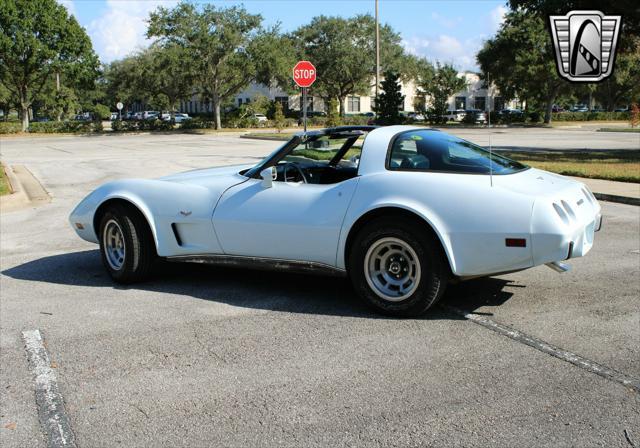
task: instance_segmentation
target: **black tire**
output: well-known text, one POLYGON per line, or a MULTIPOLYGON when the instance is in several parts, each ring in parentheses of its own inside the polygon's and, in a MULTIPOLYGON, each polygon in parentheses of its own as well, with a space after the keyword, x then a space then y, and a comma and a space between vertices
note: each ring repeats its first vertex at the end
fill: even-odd
POLYGON ((107 209, 100 220, 99 237, 101 255, 102 261, 110 276, 115 282, 123 284, 130 284, 146 280, 152 272, 157 256, 154 240, 147 222, 143 215, 138 210, 131 206, 116 204, 107 209), (108 223, 112 228, 116 222, 123 236, 124 252, 123 262, 119 268, 112 266, 107 257, 105 245, 105 233, 108 223))
POLYGON ((369 305, 379 312, 390 316, 414 317, 422 315, 442 297, 450 276, 450 271, 448 263, 439 242, 426 225, 412 222, 400 217, 383 217, 372 221, 359 231, 351 247, 348 260, 348 272, 356 293, 369 305), (365 270, 365 259, 370 248, 385 240, 397 239, 410 247, 417 257, 421 273, 413 288, 407 293, 407 297, 395 301, 387 300, 376 293, 375 287, 369 284, 365 270))

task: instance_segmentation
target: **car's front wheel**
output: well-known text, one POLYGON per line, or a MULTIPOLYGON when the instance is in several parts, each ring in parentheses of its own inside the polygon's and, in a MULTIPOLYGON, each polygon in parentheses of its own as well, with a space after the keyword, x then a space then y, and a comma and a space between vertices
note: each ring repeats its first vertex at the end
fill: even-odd
POLYGON ((350 278, 357 293, 374 309, 385 314, 399 316, 419 316, 428 310, 443 294, 447 284, 449 275, 448 265, 438 243, 425 226, 403 221, 396 218, 381 218, 365 226, 357 235, 350 251, 348 270, 350 278))
POLYGON ((100 250, 103 263, 112 279, 118 283, 129 284, 144 280, 150 275, 156 256, 155 245, 148 224, 140 212, 132 207, 117 204, 105 211, 100 221, 100 250))

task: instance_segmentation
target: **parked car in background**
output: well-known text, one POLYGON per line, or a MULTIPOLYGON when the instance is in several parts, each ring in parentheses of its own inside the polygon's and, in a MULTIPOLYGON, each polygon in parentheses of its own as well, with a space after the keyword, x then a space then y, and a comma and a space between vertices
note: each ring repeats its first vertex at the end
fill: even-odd
POLYGON ((558 105, 553 104, 555 105, 552 106, 552 111, 553 113, 557 113, 564 112, 565 109, 558 105))
POLYGON ((145 111, 143 112, 142 113, 142 119, 147 120, 152 120, 156 118, 159 114, 161 112, 157 111, 145 111))
POLYGON ((588 112, 589 110, 589 109, 586 105, 582 104, 579 104, 572 106, 570 109, 571 112, 588 112))
MULTIPOLYGON (((175 123, 181 123, 185 121, 193 119, 186 113, 175 113, 174 118, 175 123)), ((171 121, 171 115, 168 113, 165 114, 163 113, 162 121, 171 121)))
POLYGON ((594 245, 594 235, 601 227, 601 207, 586 185, 576 180, 529 167, 444 132, 415 126, 347 126, 300 133, 259 163, 196 170, 155 179, 121 179, 104 184, 84 198, 70 215, 69 222, 81 239, 99 244, 101 260, 112 280, 127 285, 147 278, 158 261, 208 263, 214 265, 308 271, 349 277, 357 294, 378 312, 399 316, 420 316, 443 296, 447 283, 523 270, 544 264, 560 273, 569 269, 564 260, 585 256, 594 245))
POLYGON ((111 112, 110 116, 110 120, 113 121, 118 120, 119 118, 119 113, 115 112, 111 112))
POLYGON ((91 121, 92 119, 92 114, 89 112, 83 112, 81 113, 76 115, 75 118, 76 121, 91 121))
POLYGON ((472 120, 476 123, 484 123, 487 121, 486 114, 485 112, 479 109, 469 109, 465 111, 465 119, 466 119, 470 121, 472 120))
POLYGON ((524 114, 522 110, 520 109, 502 109, 502 110, 498 112, 498 116, 502 119, 520 119, 522 118, 524 114))
POLYGON ((461 109, 458 109, 454 110, 449 110, 445 116, 448 122, 449 121, 461 122, 464 118, 466 113, 465 110, 461 109))
POLYGON ((253 118, 257 120, 259 122, 264 122, 268 121, 268 118, 263 114, 262 114, 257 113, 253 115, 253 118))
POLYGON ((411 120, 418 121, 423 121, 425 120, 425 116, 424 115, 417 112, 410 112, 407 114, 407 118, 411 120))
POLYGON ((628 112, 630 110, 628 106, 623 106, 625 107, 616 108, 615 111, 616 112, 628 112))

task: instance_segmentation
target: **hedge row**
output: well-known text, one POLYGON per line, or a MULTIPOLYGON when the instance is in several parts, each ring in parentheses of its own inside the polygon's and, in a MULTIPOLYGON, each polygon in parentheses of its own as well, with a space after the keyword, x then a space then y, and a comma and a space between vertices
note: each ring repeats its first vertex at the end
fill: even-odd
POLYGON ((561 112, 552 114, 552 121, 604 121, 623 120, 628 121, 630 118, 630 112, 561 112))
POLYGON ((21 123, 17 122, 0 122, 0 134, 11 134, 21 132, 22 128, 21 123))
POLYGON ((170 122, 161 120, 126 121, 116 120, 111 123, 112 130, 116 132, 123 131, 140 131, 171 130, 174 128, 174 124, 170 122))
MULTIPOLYGON (((102 122, 61 121, 63 122, 34 122, 29 124, 29 132, 38 133, 83 133, 98 132, 103 131, 102 122)), ((22 126, 20 122, 0 122, 0 134, 10 134, 22 132, 22 126)))

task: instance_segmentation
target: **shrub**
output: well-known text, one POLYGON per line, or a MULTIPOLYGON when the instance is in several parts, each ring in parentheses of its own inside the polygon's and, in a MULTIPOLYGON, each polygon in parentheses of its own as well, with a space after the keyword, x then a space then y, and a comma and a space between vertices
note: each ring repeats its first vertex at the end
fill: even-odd
POLYGON ((250 116, 241 117, 235 116, 236 117, 231 116, 233 117, 229 117, 224 121, 223 126, 229 128, 256 128, 260 125, 259 121, 255 118, 250 116))
POLYGON ((119 132, 117 131, 122 131, 124 127, 124 123, 127 123, 120 120, 119 119, 111 122, 111 127, 112 131, 119 132))
POLYGON ((315 126, 326 127, 327 125, 327 117, 317 116, 313 116, 315 117, 309 117, 307 118, 307 122, 309 126, 315 126))
POLYGON ((85 121, 63 121, 59 122, 54 121, 50 122, 38 122, 30 123, 29 128, 29 132, 48 133, 88 133, 94 131, 93 123, 85 121))
POLYGON ((367 125, 372 118, 372 117, 361 115, 347 115, 343 117, 342 118, 342 123, 345 125, 367 125))
POLYGON ((273 114, 274 120, 273 118, 275 128, 276 128, 278 133, 282 132, 282 130, 284 127, 286 123, 285 118, 283 112, 282 104, 278 102, 275 105, 274 116, 273 114))
POLYGON ((601 121, 624 120, 629 120, 630 116, 629 112, 560 112, 552 114, 552 121, 601 121))
POLYGON ((173 123, 157 119, 153 120, 144 120, 137 122, 137 126, 138 130, 143 131, 164 131, 173 129, 173 123))
POLYGON ((534 111, 527 114, 527 116, 528 120, 533 123, 537 123, 541 121, 542 120, 542 116, 540 112, 536 111, 534 111))
POLYGON ((640 108, 637 103, 633 103, 631 107, 630 122, 631 127, 633 128, 637 127, 640 123, 640 108))
POLYGON ((110 114, 111 114, 110 110, 107 106, 100 104, 96 104, 93 108, 94 116, 97 117, 102 120, 109 120, 110 118, 110 114))
POLYGON ((0 134, 11 134, 21 132, 22 128, 21 123, 13 122, 0 122, 0 134))
POLYGON ((137 131, 138 129, 138 122, 136 121, 126 121, 116 120, 112 122, 112 130, 116 132, 123 131, 137 131))
POLYGON ((181 129, 210 129, 215 127, 215 122, 210 120, 206 120, 200 117, 197 117, 190 120, 183 121, 181 125, 181 129))
POLYGON ((326 125, 329 127, 335 127, 340 126, 342 121, 337 109, 338 108, 337 101, 333 98, 329 100, 327 108, 327 118, 326 125))
POLYGON ((91 128, 92 132, 103 132, 104 130, 103 125, 101 120, 96 120, 92 122, 91 128))
POLYGON ((462 122, 462 123, 466 124, 470 124, 472 125, 476 123, 476 114, 474 113, 468 113, 464 115, 462 122))

